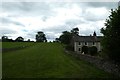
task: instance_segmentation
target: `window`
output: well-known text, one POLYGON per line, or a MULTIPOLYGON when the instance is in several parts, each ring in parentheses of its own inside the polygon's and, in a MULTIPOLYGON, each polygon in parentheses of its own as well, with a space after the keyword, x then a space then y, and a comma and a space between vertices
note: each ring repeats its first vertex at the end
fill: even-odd
POLYGON ((85 45, 87 45, 87 42, 85 42, 85 45))
POLYGON ((81 42, 79 42, 79 45, 81 45, 81 42))
POLYGON ((78 50, 80 51, 82 49, 79 48, 78 50))
POLYGON ((93 45, 95 45, 95 42, 93 42, 93 45))

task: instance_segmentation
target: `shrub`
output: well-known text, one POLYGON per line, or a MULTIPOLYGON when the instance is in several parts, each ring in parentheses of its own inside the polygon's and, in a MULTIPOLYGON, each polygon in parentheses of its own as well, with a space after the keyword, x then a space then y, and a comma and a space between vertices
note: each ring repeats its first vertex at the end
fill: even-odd
POLYGON ((97 54, 97 50, 98 52, 97 47, 93 46, 91 47, 89 47, 89 54, 93 56, 97 55, 98 53, 97 54))
POLYGON ((87 46, 83 46, 82 49, 82 54, 84 51, 84 54, 87 54, 88 52, 88 47, 87 46))
POLYGON ((65 49, 72 51, 74 51, 74 47, 69 45, 67 45, 66 44, 65 49))

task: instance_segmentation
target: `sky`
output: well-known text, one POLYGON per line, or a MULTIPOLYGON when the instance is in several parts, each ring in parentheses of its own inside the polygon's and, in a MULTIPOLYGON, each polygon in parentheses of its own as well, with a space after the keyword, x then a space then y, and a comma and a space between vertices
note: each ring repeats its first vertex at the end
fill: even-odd
POLYGON ((17 37, 21 36, 26 40, 30 39, 35 41, 35 35, 36 35, 38 31, 42 31, 45 33, 48 40, 48 41, 53 40, 61 35, 63 31, 69 31, 74 28, 77 27, 79 28, 79 35, 86 36, 90 36, 88 35, 93 34, 94 30, 96 32, 98 36, 101 36, 100 30, 102 27, 106 27, 104 25, 105 21, 108 17, 110 14, 111 9, 116 9, 118 5, 118 3, 116 2, 78 2, 80 1, 74 2, 76 1, 71 2, 65 1, 61 2, 39 1, 41 2, 27 1, 15 1, 9 2, 5 1, 7 2, 2 2, 0 5, 0 37, 3 36, 8 36, 8 38, 16 39, 17 37))

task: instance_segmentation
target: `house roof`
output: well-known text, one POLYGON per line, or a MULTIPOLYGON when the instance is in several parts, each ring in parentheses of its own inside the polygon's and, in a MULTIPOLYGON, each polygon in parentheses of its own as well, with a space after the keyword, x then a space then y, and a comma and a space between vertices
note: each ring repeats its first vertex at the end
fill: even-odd
POLYGON ((75 36, 73 37, 74 41, 79 42, 100 42, 102 38, 102 36, 75 36))

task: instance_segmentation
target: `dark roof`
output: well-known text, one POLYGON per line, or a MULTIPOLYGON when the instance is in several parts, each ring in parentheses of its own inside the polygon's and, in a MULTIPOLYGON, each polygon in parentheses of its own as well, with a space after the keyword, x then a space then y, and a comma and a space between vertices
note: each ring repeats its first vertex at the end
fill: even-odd
POLYGON ((97 42, 100 42, 102 38, 102 36, 94 36, 96 37, 92 36, 74 36, 73 39, 74 37, 74 41, 79 42, 95 42, 93 41, 97 42))

